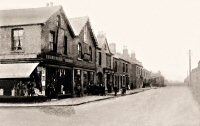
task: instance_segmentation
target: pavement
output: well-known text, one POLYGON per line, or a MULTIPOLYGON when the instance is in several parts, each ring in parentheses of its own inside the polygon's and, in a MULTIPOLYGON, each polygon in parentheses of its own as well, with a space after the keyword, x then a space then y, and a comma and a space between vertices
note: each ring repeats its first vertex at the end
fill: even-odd
POLYGON ((131 90, 127 90, 125 95, 121 95, 121 92, 118 92, 117 96, 114 96, 114 92, 112 93, 110 93, 105 96, 88 96, 72 98, 60 99, 61 100, 55 99, 53 99, 50 101, 38 103, 0 103, 0 107, 32 107, 49 106, 76 106, 89 103, 93 102, 97 102, 99 101, 111 99, 124 96, 129 95, 135 94, 141 92, 152 89, 156 89, 155 87, 149 88, 150 87, 146 88, 142 88, 131 90))

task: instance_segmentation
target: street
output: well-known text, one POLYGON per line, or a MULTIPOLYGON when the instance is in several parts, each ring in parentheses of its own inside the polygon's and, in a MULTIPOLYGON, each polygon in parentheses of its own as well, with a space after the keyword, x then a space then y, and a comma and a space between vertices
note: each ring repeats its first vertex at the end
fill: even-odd
POLYGON ((196 102, 193 98, 191 93, 188 87, 182 86, 171 86, 163 88, 153 89, 140 93, 111 99, 82 105, 73 107, 60 106, 42 107, 0 107, 0 126, 45 126, 62 126, 66 125, 75 126, 200 126, 200 111, 196 102))

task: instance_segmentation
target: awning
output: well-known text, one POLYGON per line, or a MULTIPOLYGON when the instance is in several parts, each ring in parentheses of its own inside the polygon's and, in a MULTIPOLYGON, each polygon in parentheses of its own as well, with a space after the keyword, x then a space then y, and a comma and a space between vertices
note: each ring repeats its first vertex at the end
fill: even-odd
POLYGON ((29 78, 34 69, 38 66, 39 63, 15 63, 11 64, 0 64, 0 79, 15 78, 29 78))

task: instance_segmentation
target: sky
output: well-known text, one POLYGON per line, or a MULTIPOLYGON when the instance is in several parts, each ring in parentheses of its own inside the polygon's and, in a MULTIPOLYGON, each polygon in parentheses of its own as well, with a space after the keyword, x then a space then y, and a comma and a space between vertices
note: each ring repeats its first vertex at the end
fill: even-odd
POLYGON ((123 46, 127 46, 129 53, 135 52, 136 58, 143 63, 144 68, 154 72, 160 71, 164 75, 166 79, 176 81, 183 81, 187 75, 189 63, 188 59, 188 50, 191 49, 192 55, 192 68, 196 68, 200 58, 200 0, 49 0, 1 0, 0 7, 1 10, 5 9, 45 7, 47 2, 52 2, 56 5, 62 5, 68 18, 83 16, 89 16, 92 27, 96 35, 100 31, 106 32, 108 43, 112 43, 115 42, 117 46, 117 51, 122 52, 123 46))

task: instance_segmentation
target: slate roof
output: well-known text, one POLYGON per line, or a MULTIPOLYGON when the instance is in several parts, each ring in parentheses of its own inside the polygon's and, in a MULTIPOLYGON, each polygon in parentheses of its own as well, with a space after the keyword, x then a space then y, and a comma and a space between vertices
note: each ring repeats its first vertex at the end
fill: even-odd
POLYGON ((85 17, 81 17, 69 18, 69 21, 76 36, 78 36, 85 25, 89 20, 89 17, 87 16, 83 16, 85 17))
POLYGON ((58 11, 58 10, 62 8, 62 6, 53 6, 49 7, 34 8, 20 9, 4 10, 0 10, 0 26, 8 26, 19 25, 36 24, 45 23, 52 15, 53 14, 58 11))

